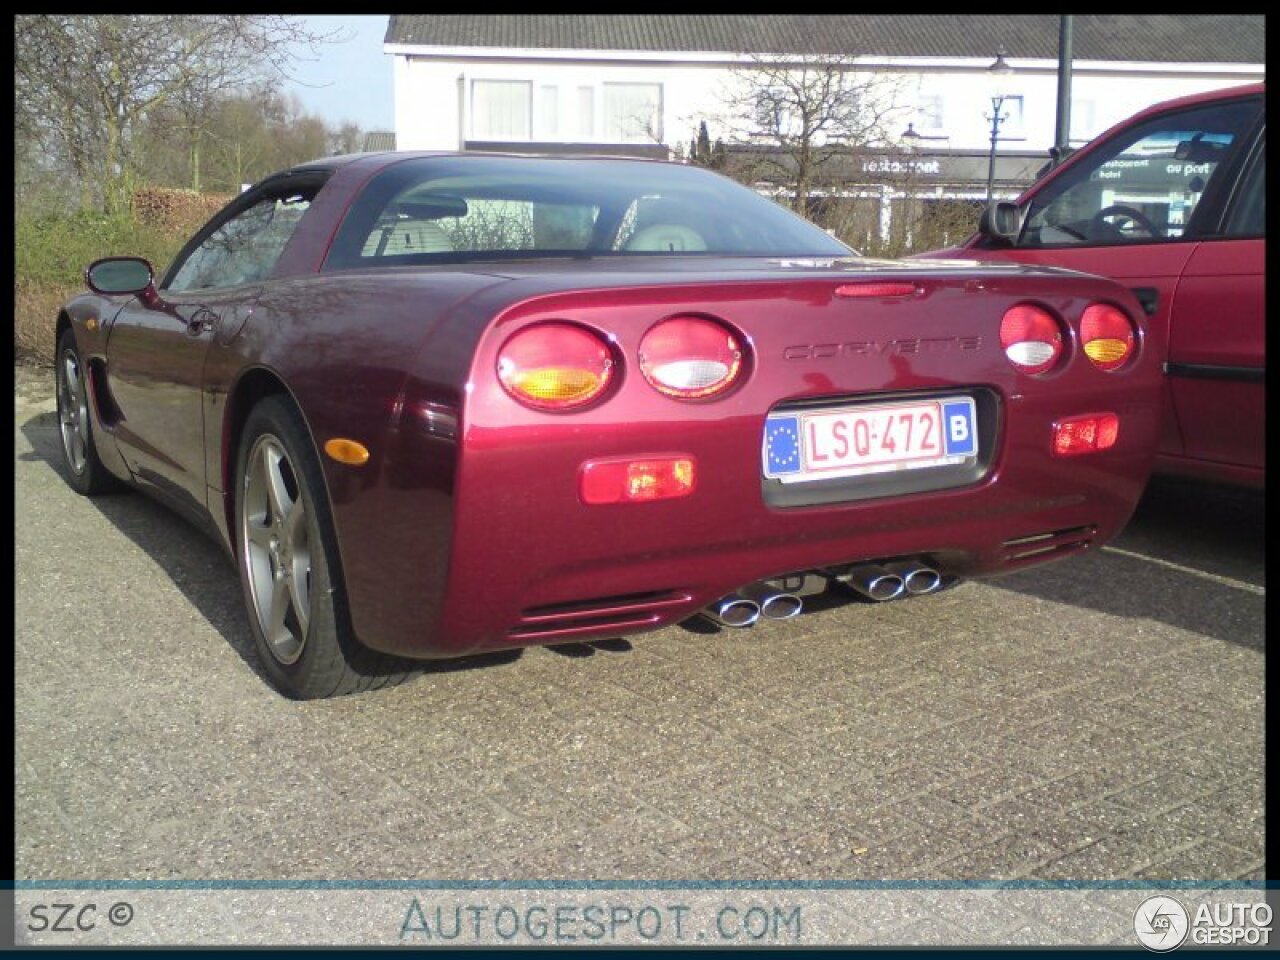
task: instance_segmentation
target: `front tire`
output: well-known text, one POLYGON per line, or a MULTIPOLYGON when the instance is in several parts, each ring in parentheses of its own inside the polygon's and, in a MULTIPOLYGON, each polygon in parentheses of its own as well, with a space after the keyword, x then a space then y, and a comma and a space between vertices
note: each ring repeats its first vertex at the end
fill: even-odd
POLYGON ((57 413, 63 463, 66 469, 70 486, 82 495, 91 496, 120 490, 124 485, 106 469, 98 455, 92 425, 88 379, 76 345, 73 332, 68 327, 59 338, 55 366, 57 413))
POLYGON ((405 662, 368 650, 357 641, 351 628, 320 463, 301 415, 288 399, 278 395, 265 398, 249 413, 237 453, 235 498, 236 548, 241 581, 257 652, 273 685, 294 699, 316 699, 378 688, 405 679, 412 671, 405 662))

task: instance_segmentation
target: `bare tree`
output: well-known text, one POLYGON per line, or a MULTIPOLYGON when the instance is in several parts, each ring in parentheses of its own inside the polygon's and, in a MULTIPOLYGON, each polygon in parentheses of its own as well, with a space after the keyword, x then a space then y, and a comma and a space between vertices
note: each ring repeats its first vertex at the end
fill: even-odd
MULTIPOLYGON (((149 114, 167 106, 194 127, 211 98, 259 79, 285 74, 300 49, 314 49, 334 36, 307 30, 299 18, 271 14, 93 15, 23 15, 15 18, 15 134, 37 145, 68 168, 79 182, 82 207, 98 204, 109 213, 127 208, 139 166, 138 133, 149 114)), ((194 182, 199 183, 200 140, 197 136, 191 159, 194 182)))
POLYGON ((734 156, 737 176, 767 181, 788 195, 795 211, 808 214, 811 196, 833 188, 848 176, 850 160, 871 146, 886 142, 890 117, 902 109, 896 105, 896 81, 886 75, 859 70, 852 56, 816 54, 799 59, 781 60, 753 55, 749 64, 736 69, 723 99, 730 138, 739 147, 734 156))

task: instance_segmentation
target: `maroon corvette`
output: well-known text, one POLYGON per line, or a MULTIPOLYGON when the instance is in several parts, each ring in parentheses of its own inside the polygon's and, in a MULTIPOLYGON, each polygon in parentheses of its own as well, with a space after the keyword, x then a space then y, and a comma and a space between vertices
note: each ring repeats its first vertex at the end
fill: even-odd
POLYGON ((190 241, 158 283, 147 261, 121 257, 97 261, 86 273, 91 292, 71 300, 58 317, 57 397, 66 468, 74 488, 91 495, 128 481, 208 527, 236 560, 264 669, 285 694, 306 699, 374 688, 411 670, 414 660, 643 632, 702 614, 727 627, 798 614, 806 597, 832 589, 880 602, 932 591, 961 577, 1000 574, 1088 549, 1116 534, 1130 516, 1151 470, 1159 416, 1161 348, 1129 290, 1096 276, 1016 264, 867 260, 751 190, 698 168, 645 161, 394 153, 333 158, 273 175, 237 198, 190 241))

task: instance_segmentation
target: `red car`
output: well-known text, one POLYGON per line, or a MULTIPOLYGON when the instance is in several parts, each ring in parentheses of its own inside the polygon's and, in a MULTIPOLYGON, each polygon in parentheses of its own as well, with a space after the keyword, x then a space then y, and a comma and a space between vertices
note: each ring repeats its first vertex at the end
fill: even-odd
POLYGON ((372 688, 404 673, 418 659, 637 633, 703 614, 728 627, 796 615, 807 596, 835 588, 879 602, 932 591, 959 577, 1004 573, 1094 547, 1119 532, 1139 500, 1154 457, 1164 345, 1128 289, 1102 278, 1004 263, 984 266, 862 260, 820 230, 738 184, 696 167, 642 161, 400 153, 333 158, 272 176, 235 200, 190 241, 158 284, 146 260, 110 257, 88 268, 89 293, 71 300, 58 318, 58 405, 67 471, 74 488, 90 495, 127 480, 209 528, 237 562, 263 667, 282 692, 306 699, 372 688))
POLYGON ((1265 147, 1264 84, 1199 94, 1154 105, 1107 131, 1036 183, 1013 204, 996 204, 983 219, 979 232, 958 248, 922 255, 928 257, 960 257, 1065 267, 1111 277, 1134 290, 1167 347, 1158 470, 1254 487, 1264 484, 1265 331, 1264 312, 1265 210, 1265 147))

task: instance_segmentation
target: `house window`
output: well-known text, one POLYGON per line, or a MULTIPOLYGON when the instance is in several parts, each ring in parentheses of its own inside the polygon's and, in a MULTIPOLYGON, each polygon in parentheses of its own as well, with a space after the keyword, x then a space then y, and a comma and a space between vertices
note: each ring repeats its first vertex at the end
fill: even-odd
POLYGON ((557 138, 559 131, 559 118, 560 108, 559 87, 552 85, 541 85, 538 90, 538 99, 536 115, 536 126, 538 139, 549 140, 557 138))
POLYGON ((532 83, 522 81, 489 80, 474 80, 472 90, 472 135, 478 140, 530 140, 532 83))
POLYGON ((589 140, 594 137, 595 129, 595 88, 590 86, 579 86, 576 91, 575 133, 579 140, 589 140))
POLYGON ((932 133, 943 130, 944 124, 943 97, 939 95, 922 95, 919 100, 917 115, 917 126, 920 131, 932 133))
POLYGON ((1002 139, 1025 139, 1023 113, 1024 99, 1022 95, 1009 95, 1004 98, 1000 111, 1004 119, 1000 125, 998 136, 1002 139))
POLYGON ((603 135, 607 142, 647 142, 651 140, 660 141, 662 137, 661 120, 662 86, 657 84, 623 83, 604 83, 603 88, 603 135))
POLYGON ((1096 126, 1096 102, 1091 99, 1073 99, 1071 104, 1070 127, 1069 139, 1073 143, 1083 143, 1091 140, 1097 131, 1096 126))

